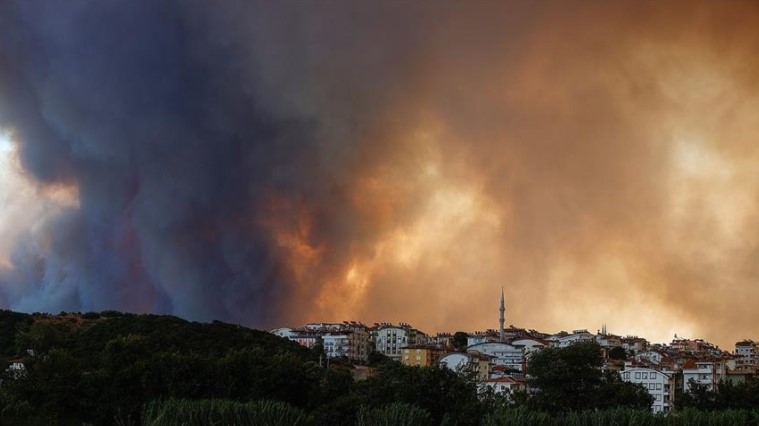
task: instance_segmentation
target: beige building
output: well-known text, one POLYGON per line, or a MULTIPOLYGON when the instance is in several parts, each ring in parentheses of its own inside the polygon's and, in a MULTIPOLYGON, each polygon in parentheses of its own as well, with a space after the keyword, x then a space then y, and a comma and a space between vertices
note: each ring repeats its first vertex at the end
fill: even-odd
POLYGON ((401 349, 401 363, 408 366, 426 367, 435 365, 445 352, 444 349, 438 347, 426 345, 412 345, 401 349))

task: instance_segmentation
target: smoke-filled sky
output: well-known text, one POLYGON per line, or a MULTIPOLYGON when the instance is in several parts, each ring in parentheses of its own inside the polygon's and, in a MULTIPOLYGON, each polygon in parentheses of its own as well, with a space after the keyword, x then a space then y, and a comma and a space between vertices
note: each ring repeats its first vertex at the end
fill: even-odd
POLYGON ((759 338, 759 6, 756 2, 456 1, 425 2, 281 1, 7 1, 0 2, 0 306, 23 311, 82 311, 112 309, 173 314, 197 320, 219 319, 264 328, 330 320, 406 321, 428 332, 496 328, 501 286, 507 298, 507 324, 550 331, 608 326, 609 331, 667 341, 674 335, 704 338, 729 348, 739 338, 759 338))

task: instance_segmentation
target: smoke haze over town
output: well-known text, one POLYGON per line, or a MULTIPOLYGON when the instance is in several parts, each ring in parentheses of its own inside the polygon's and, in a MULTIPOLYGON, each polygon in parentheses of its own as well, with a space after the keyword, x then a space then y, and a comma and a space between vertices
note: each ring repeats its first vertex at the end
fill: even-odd
POLYGON ((759 337, 759 143, 759 6, 756 2, 538 1, 522 2, 180 1, 9 1, 0 2, 0 307, 24 311, 84 311, 112 309, 173 314, 196 320, 218 319, 262 328, 332 320, 405 321, 427 332, 496 328, 500 290, 505 288, 507 324, 550 330, 608 327, 609 331, 668 342, 674 335, 703 338, 729 348, 739 339, 759 337))

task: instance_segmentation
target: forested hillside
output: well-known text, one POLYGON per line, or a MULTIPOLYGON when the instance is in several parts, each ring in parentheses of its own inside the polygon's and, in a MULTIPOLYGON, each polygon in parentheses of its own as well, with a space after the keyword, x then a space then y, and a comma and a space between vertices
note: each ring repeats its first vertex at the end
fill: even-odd
POLYGON ((298 406, 305 406, 312 383, 317 376, 309 373, 309 369, 318 371, 318 355, 292 342, 264 332, 222 322, 204 323, 192 322, 169 316, 123 314, 116 312, 93 313, 25 314, 0 310, 0 349, 4 357, 3 371, 12 362, 24 362, 24 374, 5 371, 0 391, 2 417, 44 424, 88 421, 98 424, 111 424, 115 418, 138 421, 145 402, 172 397, 193 399, 220 398, 244 401, 260 399, 282 400, 298 406))
POLYGON ((0 310, 0 340, 5 361, 0 396, 0 424, 55 425, 113 425, 163 425, 180 412, 194 420, 175 424, 207 424, 211 415, 217 424, 260 424, 263 418, 280 418, 279 424, 286 424, 296 417, 310 425, 339 425, 372 424, 371 419, 399 416, 406 419, 424 418, 430 424, 478 425, 485 414, 503 405, 505 400, 494 395, 479 395, 473 376, 459 374, 444 368, 408 368, 375 353, 370 358, 374 373, 364 380, 354 380, 352 365, 335 361, 320 365, 320 349, 312 350, 265 332, 220 322, 197 323, 170 316, 140 315, 111 312, 96 313, 26 314, 0 310), (24 362, 24 371, 6 370, 9 362, 24 362))

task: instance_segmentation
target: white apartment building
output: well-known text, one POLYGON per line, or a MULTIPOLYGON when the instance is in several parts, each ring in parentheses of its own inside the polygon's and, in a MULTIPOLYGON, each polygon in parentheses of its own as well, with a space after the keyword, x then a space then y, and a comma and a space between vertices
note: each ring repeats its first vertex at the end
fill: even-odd
POLYGON ((591 334, 586 330, 573 330, 572 334, 551 336, 550 340, 553 342, 554 346, 561 347, 567 347, 573 344, 585 341, 596 341, 595 335, 591 334))
POLYGON ((406 324, 402 324, 398 326, 387 324, 382 324, 371 330, 371 337, 374 342, 375 350, 397 361, 401 361, 402 348, 408 346, 422 344, 426 343, 424 333, 412 328, 406 324))
POLYGON ((467 345, 468 347, 490 341, 493 338, 486 333, 475 333, 467 335, 467 345))
POLYGON ((620 372, 621 377, 623 381, 643 385, 654 399, 651 409, 654 413, 663 412, 669 412, 674 405, 674 397, 675 393, 674 376, 663 372, 647 368, 630 368, 620 372))
POLYGON ((725 362, 721 361, 701 361, 687 360, 682 368, 683 378, 683 387, 685 391, 690 391, 692 383, 706 386, 709 390, 713 390, 717 383, 721 380, 727 379, 727 368, 725 362))
POLYGON ((524 349, 506 343, 494 342, 487 342, 470 346, 466 349, 467 353, 478 353, 492 357, 492 363, 495 365, 500 365, 516 371, 523 371, 524 355, 524 349))
POLYGON ((525 360, 528 360, 531 354, 541 350, 548 346, 548 342, 543 341, 531 338, 522 338, 511 341, 511 345, 517 348, 521 348, 522 349, 525 360))
POLYGON ((334 334, 328 333, 322 336, 322 341, 325 353, 328 358, 332 358, 351 357, 350 349, 349 334, 334 334))

